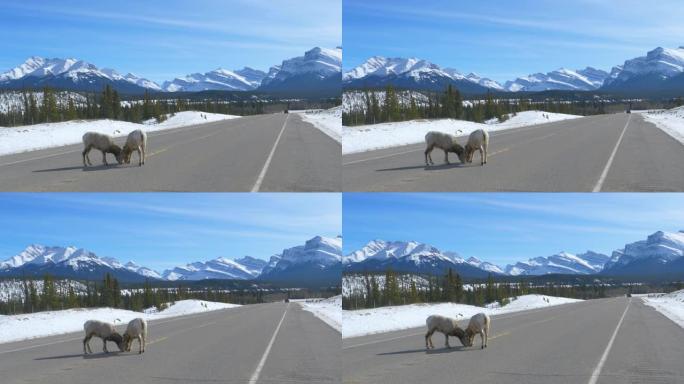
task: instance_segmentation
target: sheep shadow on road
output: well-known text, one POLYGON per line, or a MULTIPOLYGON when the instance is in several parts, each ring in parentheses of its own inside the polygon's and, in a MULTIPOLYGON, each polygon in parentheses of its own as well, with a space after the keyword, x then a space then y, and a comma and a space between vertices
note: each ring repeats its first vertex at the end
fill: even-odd
POLYGON ((461 163, 451 163, 447 164, 443 164, 426 166, 426 165, 409 166, 401 167, 389 168, 377 169, 376 172, 399 171, 411 170, 418 169, 423 169, 427 171, 434 171, 450 169, 459 168, 466 168, 471 166, 461 163))
POLYGON ((68 359, 72 358, 95 359, 105 358, 112 357, 120 356, 120 352, 110 352, 108 353, 104 353, 82 354, 84 353, 62 355, 42 357, 37 358, 33 359, 37 361, 47 360, 68 359))
POLYGON ((398 355, 407 354, 411 354, 424 353, 429 355, 432 354, 440 354, 456 352, 465 351, 465 347, 459 346, 458 347, 431 349, 422 348, 407 350, 391 352, 378 353, 377 355, 380 356, 398 355))
POLYGON ((35 170, 31 172, 36 173, 55 172, 64 171, 77 170, 81 169, 84 172, 102 171, 126 168, 128 168, 123 166, 114 164, 106 165, 102 164, 102 165, 83 167, 85 166, 81 166, 63 167, 35 170))

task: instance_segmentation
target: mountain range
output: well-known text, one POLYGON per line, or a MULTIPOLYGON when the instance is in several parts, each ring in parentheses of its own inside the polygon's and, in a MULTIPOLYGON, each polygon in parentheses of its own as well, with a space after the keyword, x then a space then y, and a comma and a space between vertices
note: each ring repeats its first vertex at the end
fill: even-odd
POLYGON ((672 49, 658 47, 643 56, 627 60, 623 64, 613 67, 610 72, 591 67, 575 70, 562 68, 546 73, 536 73, 501 84, 488 78, 483 78, 473 73, 465 75, 454 69, 444 68, 424 60, 413 58, 388 58, 376 56, 370 58, 360 65, 343 74, 343 87, 350 89, 369 87, 382 87, 389 84, 402 88, 441 91, 449 84, 456 86, 463 94, 480 94, 492 91, 523 92, 536 92, 552 90, 577 91, 589 91, 652 92, 660 90, 680 89, 684 81, 684 47, 672 49))
POLYGON ((464 277, 477 278, 485 277, 490 274, 497 275, 519 276, 523 275, 534 276, 553 274, 569 274, 584 275, 597 274, 613 276, 647 276, 679 274, 684 273, 684 231, 671 233, 660 231, 650 235, 647 239, 628 244, 624 248, 614 251, 611 256, 591 251, 577 254, 562 252, 547 257, 538 257, 508 265, 503 268, 491 263, 482 261, 473 257, 466 259, 454 252, 440 250, 433 246, 413 241, 394 241, 372 240, 360 249, 350 253, 341 260, 345 272, 379 272, 391 268, 396 271, 423 274, 442 274, 450 268, 456 271, 464 277))
POLYGON ((237 70, 229 70, 220 68, 204 73, 195 73, 163 82, 161 86, 153 81, 139 77, 130 73, 123 75, 112 69, 98 67, 85 61, 72 58, 45 58, 34 56, 29 58, 19 66, 0 74, 0 89, 37 89, 45 86, 74 91, 99 92, 105 85, 109 85, 121 93, 132 94, 141 94, 146 91, 159 92, 196 92, 212 90, 235 91, 296 92, 310 91, 327 92, 335 89, 339 95, 342 58, 342 48, 330 49, 315 47, 301 56, 283 60, 281 64, 272 66, 267 72, 247 67, 237 70))
POLYGON ((0 277, 41 276, 47 273, 63 278, 90 280, 100 280, 105 273, 109 273, 123 282, 141 282, 147 279, 172 281, 187 280, 222 279, 253 280, 296 284, 309 286, 313 284, 338 285, 340 280, 342 252, 342 237, 332 238, 317 236, 301 245, 285 249, 281 253, 271 256, 269 261, 247 256, 235 259, 221 257, 206 261, 199 261, 176 267, 160 273, 132 262, 124 264, 113 258, 99 256, 88 250, 71 246, 67 247, 35 245, 30 245, 18 254, 0 263, 0 277))

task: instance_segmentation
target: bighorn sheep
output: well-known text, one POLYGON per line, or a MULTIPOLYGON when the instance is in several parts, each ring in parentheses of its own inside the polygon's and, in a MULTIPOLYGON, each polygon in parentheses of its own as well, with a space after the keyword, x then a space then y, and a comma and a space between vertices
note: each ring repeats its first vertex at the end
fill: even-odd
POLYGON ((113 324, 96 320, 89 320, 84 323, 85 339, 84 337, 83 344, 84 354, 92 353, 89 343, 90 339, 95 335, 103 340, 103 349, 104 353, 108 353, 106 342, 108 341, 112 341, 116 343, 120 351, 124 351, 123 339, 121 335, 117 333, 113 324))
POLYGON ((472 346, 474 339, 475 335, 478 334, 481 336, 482 344, 481 349, 487 347, 488 335, 491 322, 490 318, 487 314, 483 313, 479 313, 471 317, 469 324, 465 331, 467 342, 467 346, 472 346))
POLYGON ((95 132, 88 132, 83 135, 82 140, 84 145, 84 149, 82 153, 84 166, 92 165, 88 156, 91 149, 95 148, 101 151, 103 156, 103 164, 108 165, 105 154, 110 153, 114 154, 118 163, 121 164, 123 160, 121 156, 121 148, 113 142, 112 136, 95 132))
POLYGON ((448 155, 449 152, 455 152, 461 162, 465 162, 464 152, 464 148, 458 144, 456 136, 440 132, 431 131, 426 134, 425 139, 426 144, 425 157, 426 166, 431 164, 434 165, 431 156, 432 150, 436 147, 442 149, 445 155, 445 163, 449 164, 448 155))
POLYGON ((124 163, 129 164, 132 156, 133 151, 137 151, 139 158, 139 166, 145 163, 147 137, 146 133, 139 129, 137 129, 129 133, 125 144, 123 148, 123 159, 124 163))
POLYGON ((434 348, 431 337, 435 331, 439 331, 445 335, 445 344, 446 348, 450 348, 448 337, 453 336, 458 337, 463 345, 466 346, 467 342, 466 333, 460 328, 459 328, 457 320, 439 315, 433 315, 426 318, 426 323, 428 330, 425 336, 426 344, 427 349, 434 348))
POLYGON ((466 158, 466 162, 471 163, 473 159, 475 150, 479 150, 481 157, 481 165, 487 164, 487 155, 489 140, 489 135, 484 129, 479 129, 472 132, 469 137, 468 141, 465 147, 466 158))
POLYGON ((147 333, 147 322, 141 318, 137 318, 130 321, 125 332, 123 337, 125 350, 126 352, 130 352, 132 345, 133 339, 137 339, 139 343, 139 354, 143 353, 145 349, 147 333))

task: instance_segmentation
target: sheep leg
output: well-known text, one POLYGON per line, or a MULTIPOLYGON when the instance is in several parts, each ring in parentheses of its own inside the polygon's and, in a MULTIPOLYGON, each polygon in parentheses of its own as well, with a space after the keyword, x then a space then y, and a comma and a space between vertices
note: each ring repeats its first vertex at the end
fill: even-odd
POLYGON ((486 164, 488 159, 488 149, 486 144, 483 148, 484 150, 484 164, 486 164))
POLYGON ((485 347, 489 346, 488 345, 488 326, 484 329, 485 339, 485 347))
POLYGON ((448 164, 449 164, 448 155, 448 151, 446 150, 444 150, 445 158, 445 163, 448 164))
POLYGON ((108 353, 107 346, 107 340, 103 338, 102 341, 103 339, 103 349, 104 353, 108 353))
POLYGON ((143 351, 143 340, 141 335, 139 335, 138 334, 137 339, 139 343, 139 353, 140 355, 143 351))
POLYGON ((142 344, 143 342, 142 348, 142 352, 145 352, 146 342, 146 335, 144 332, 141 337, 142 337, 142 344))
POLYGON ((434 330, 429 330, 426 335, 425 337, 426 341, 426 347, 427 349, 434 348, 434 346, 432 343, 431 337, 434 332, 434 330))
POLYGON ((146 149, 144 144, 141 148, 142 148, 142 164, 145 164, 146 154, 146 149))
POLYGON ((481 349, 484 349, 485 347, 485 342, 484 331, 480 331, 481 343, 481 349))
POLYGON ((84 354, 92 353, 92 351, 90 348, 89 343, 91 336, 92 335, 88 335, 84 338, 83 343, 84 354), (86 351, 89 350, 90 352, 86 351), (87 346, 87 350, 86 348, 87 346))
POLYGON ((481 157, 481 165, 484 165, 485 163, 484 151, 482 145, 479 149, 479 150, 481 157))
POLYGON ((89 157, 88 155, 91 149, 91 146, 87 146, 84 150, 82 154, 83 156, 83 161, 84 167, 87 167, 88 165, 92 165, 89 159, 89 157), (86 162, 87 159, 87 164, 86 162))
POLYGON ((450 349, 451 348, 449 344, 449 335, 447 334, 445 334, 445 347, 450 349))
POLYGON ((103 164, 106 165, 108 165, 106 158, 106 152, 104 151, 102 151, 103 160, 103 164))
POLYGON ((433 149, 433 146, 428 146, 425 151, 425 160, 426 166, 429 166, 430 164, 434 164, 431 157, 431 153, 433 149), (428 161, 429 158, 429 163, 428 161))

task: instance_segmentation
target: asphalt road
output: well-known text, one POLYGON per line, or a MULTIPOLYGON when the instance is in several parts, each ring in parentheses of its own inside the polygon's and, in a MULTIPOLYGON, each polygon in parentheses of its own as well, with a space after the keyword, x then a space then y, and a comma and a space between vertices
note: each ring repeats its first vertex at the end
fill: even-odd
MULTIPOLYGON (((92 150, 89 156, 94 166, 86 168, 82 166, 82 144, 72 145, 0 157, 0 191, 205 191, 209 192, 266 191, 341 191, 341 145, 295 114, 274 114, 248 117, 149 133, 147 163, 139 168, 137 164, 137 154, 133 154, 131 165, 102 166, 100 151, 92 150)), ((107 161, 116 164, 114 157, 110 154, 107 161)), ((126 138, 119 138, 116 142, 123 144, 126 138)))
POLYGON ((461 165, 454 153, 449 157, 455 164, 443 165, 443 151, 436 149, 432 155, 436 166, 424 167, 424 143, 343 156, 343 190, 348 191, 526 191, 571 192, 630 191, 684 191, 684 146, 652 124, 646 122, 639 114, 614 114, 589 117, 490 133, 489 162, 484 166, 480 166, 478 152, 472 164, 461 165))
POLYGON ((684 330, 652 308, 643 305, 640 299, 615 298, 589 301, 493 317, 488 348, 480 349, 480 339, 477 335, 473 347, 463 348, 457 338, 451 338, 452 349, 445 349, 442 333, 433 335, 435 349, 427 352, 424 346, 425 327, 344 340, 342 356, 344 362, 343 383, 514 383, 535 384, 684 383, 684 330))
MULTIPOLYGON (((103 354, 101 340, 93 338, 90 343, 94 354, 86 356, 82 354, 82 332, 78 333, 0 345, 0 380, 3 384, 26 383, 76 384, 83 383, 117 384, 194 383, 341 383, 340 348, 340 334, 308 312, 304 311, 296 304, 273 303, 261 305, 251 305, 233 309, 149 322, 148 348, 143 355, 137 354, 137 341, 133 344, 132 352, 103 354)), ((110 352, 118 350, 114 344, 109 343, 110 352)))

